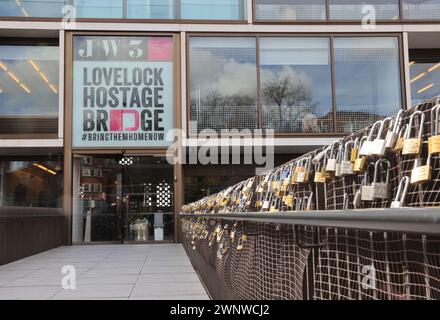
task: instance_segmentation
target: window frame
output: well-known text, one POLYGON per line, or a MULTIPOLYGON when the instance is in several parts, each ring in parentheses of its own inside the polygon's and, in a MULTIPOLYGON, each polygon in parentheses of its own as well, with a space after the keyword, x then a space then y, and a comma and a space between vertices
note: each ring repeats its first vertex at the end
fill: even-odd
MULTIPOLYGON (((236 20, 222 19, 181 19, 180 17, 181 5, 180 0, 174 0, 174 6, 173 10, 174 14, 174 18, 170 19, 147 19, 139 18, 133 19, 127 18, 127 0, 121 0, 122 4, 122 18, 76 18, 76 22, 122 23, 147 23, 170 24, 213 24, 248 24, 248 17, 251 12, 247 12, 247 0, 241 0, 242 6, 240 9, 241 18, 236 20)), ((5 21, 31 21, 54 22, 60 22, 64 20, 60 11, 60 17, 34 17, 12 16, 0 16, 0 20, 5 21)), ((64 5, 74 5, 74 0, 66 0, 64 5)))
POLYGON ((192 32, 188 32, 186 36, 186 52, 185 69, 186 75, 185 79, 186 83, 186 123, 187 133, 189 138, 198 138, 198 132, 192 132, 189 123, 191 119, 189 118, 190 112, 190 46, 190 38, 193 37, 255 37, 256 41, 256 66, 257 70, 256 74, 257 84, 258 128, 264 130, 262 127, 263 108, 260 84, 260 52, 259 39, 263 37, 314 38, 328 37, 330 46, 331 79, 332 101, 333 123, 332 122, 333 131, 323 133, 317 132, 293 132, 289 133, 285 132, 274 132, 275 138, 292 137, 339 137, 346 136, 348 133, 341 133, 336 131, 337 109, 334 61, 334 38, 339 37, 397 37, 399 54, 400 88, 401 103, 403 111, 407 109, 404 62, 403 51, 403 37, 402 33, 375 33, 374 35, 370 33, 312 33, 308 34, 302 33, 236 33, 217 33, 213 32, 209 33, 192 32))

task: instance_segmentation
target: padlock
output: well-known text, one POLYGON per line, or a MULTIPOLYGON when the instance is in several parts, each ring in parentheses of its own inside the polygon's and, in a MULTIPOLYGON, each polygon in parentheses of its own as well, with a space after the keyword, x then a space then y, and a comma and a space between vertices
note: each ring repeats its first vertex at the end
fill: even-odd
POLYGON ((281 211, 280 210, 281 199, 276 197, 272 197, 271 206, 270 204, 269 212, 273 213, 281 211))
POLYGON ((289 209, 293 209, 294 205, 294 203, 295 199, 293 194, 289 194, 285 197, 284 202, 284 203, 289 209))
POLYGON ((429 154, 439 154, 440 152, 440 140, 439 125, 440 115, 439 117, 440 111, 440 104, 438 104, 432 108, 431 113, 431 130, 430 135, 431 135, 428 140, 428 144, 429 154))
MULTIPOLYGON (((424 129, 424 124, 425 116, 423 111, 417 110, 411 116, 409 122, 408 130, 407 130, 403 146, 402 155, 419 155, 421 150, 423 133, 424 129), (414 122, 414 118, 418 115, 420 116, 419 127, 417 137, 411 139, 411 133, 413 128, 414 122)), ((414 131, 417 132, 417 130, 414 131)))
POLYGON ((341 143, 338 148, 338 150, 336 158, 335 176, 336 177, 341 177, 341 163, 343 156, 343 147, 342 143, 341 143))
MULTIPOLYGON (((366 156, 361 156, 358 154, 353 165, 353 172, 363 172, 366 164, 366 156)), ((360 148, 362 148, 363 143, 368 139, 366 136, 364 136, 360 139, 359 144, 360 148)))
POLYGON ((295 160, 293 164, 291 182, 292 186, 293 185, 297 184, 297 179, 299 167, 298 166, 298 160, 295 160))
POLYGON ((361 189, 359 189, 355 192, 353 200, 353 205, 354 209, 360 209, 362 204, 362 198, 361 189))
POLYGON ((376 161, 374 169, 374 174, 372 186, 373 192, 373 199, 389 199, 389 180, 391 165, 389 161, 385 159, 380 159, 376 161), (386 170, 386 178, 384 182, 381 178, 381 174, 379 172, 379 167, 381 167, 381 171, 386 170))
POLYGON ((359 149, 359 141, 360 141, 358 137, 354 140, 350 153, 350 161, 354 164, 357 158, 359 149))
POLYGON ((348 210, 349 208, 349 197, 347 193, 344 193, 343 198, 343 208, 341 209, 345 210, 348 210))
POLYGON ((369 168, 372 163, 370 163, 370 164, 365 171, 363 179, 361 186, 361 200, 364 201, 372 201, 374 200, 373 193, 373 188, 369 180, 369 168))
POLYGON ((273 193, 268 189, 265 195, 264 201, 262 202, 261 211, 267 211, 270 207, 271 202, 273 195, 273 193))
POLYGON ((289 184, 290 186, 290 181, 292 174, 293 167, 293 163, 289 163, 288 166, 287 164, 283 170, 283 171, 281 179, 282 179, 282 183, 280 193, 281 195, 285 195, 288 190, 289 184))
POLYGON ((244 245, 244 242, 246 242, 248 238, 246 234, 243 234, 238 240, 237 246, 237 250, 239 251, 243 249, 244 245))
POLYGON ((370 156, 372 151, 373 151, 374 146, 373 145, 373 140, 376 130, 382 128, 383 130, 383 122, 379 120, 375 122, 372 126, 370 130, 367 138, 362 144, 359 151, 359 155, 362 156, 366 156, 366 157, 370 156))
POLYGON ((349 148, 351 145, 350 155, 351 151, 354 147, 354 141, 349 141, 345 143, 344 148, 343 156, 340 165, 340 172, 341 176, 345 176, 352 175, 353 173, 353 164, 349 158, 349 148))
POLYGON ((393 150, 396 144, 398 138, 398 134, 401 126, 403 111, 404 110, 400 109, 396 116, 392 119, 392 123, 391 121, 392 126, 391 130, 388 130, 385 140, 385 148, 391 150, 393 150))
POLYGON ((326 183, 328 178, 328 173, 321 167, 321 163, 317 163, 316 165, 315 163, 315 173, 314 182, 317 183, 326 183))
POLYGON ((305 197, 304 198, 302 202, 302 210, 304 211, 308 211, 312 210, 313 196, 313 192, 310 192, 310 195, 305 197))
POLYGON ((431 181, 432 172, 431 161, 431 154, 428 154, 426 165, 420 165, 421 161, 420 157, 415 158, 414 167, 411 172, 411 176, 410 181, 411 184, 423 184, 428 182, 431 181))
POLYGON ((379 131, 375 139, 371 145, 371 150, 370 154, 376 156, 383 156, 385 155, 386 147, 386 142, 384 134, 385 131, 386 133, 385 127, 391 123, 392 119, 391 117, 386 117, 382 122, 380 126, 379 131))
POLYGON ((405 124, 400 127, 397 139, 393 149, 394 152, 401 152, 403 148, 405 137, 408 130, 408 124, 405 124))
POLYGON ((300 158, 298 165, 298 171, 296 179, 297 184, 298 183, 308 183, 308 178, 311 160, 311 158, 310 157, 300 158))
POLYGON ((336 142, 334 143, 326 149, 326 153, 329 152, 328 157, 327 155, 327 160, 325 168, 327 172, 335 172, 336 170, 336 163, 337 163, 335 151, 335 147, 336 142))
POLYGON ((409 187, 410 182, 410 178, 408 176, 404 176, 400 181, 398 188, 398 190, 395 197, 395 200, 391 202, 390 208, 402 208, 405 204, 406 197, 409 187))

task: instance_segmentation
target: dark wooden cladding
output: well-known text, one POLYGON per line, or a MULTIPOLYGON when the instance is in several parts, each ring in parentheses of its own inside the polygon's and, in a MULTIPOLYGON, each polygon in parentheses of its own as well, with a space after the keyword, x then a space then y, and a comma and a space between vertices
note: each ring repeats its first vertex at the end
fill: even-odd
POLYGON ((0 117, 0 134, 29 133, 39 133, 43 134, 50 133, 58 133, 58 117, 0 117))
POLYGON ((64 217, 61 209, 47 208, 11 207, 0 207, 0 265, 6 264, 35 254, 39 253, 64 245, 65 234, 67 230, 64 217))

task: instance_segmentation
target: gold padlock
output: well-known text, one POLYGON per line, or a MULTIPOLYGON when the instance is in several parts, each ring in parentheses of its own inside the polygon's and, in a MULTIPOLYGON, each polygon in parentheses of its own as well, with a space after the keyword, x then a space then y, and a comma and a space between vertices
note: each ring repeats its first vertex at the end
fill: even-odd
POLYGON ((285 205, 289 207, 293 207, 294 202, 294 198, 293 194, 290 194, 286 196, 284 201, 285 205))
POLYGON ((430 164, 431 157, 430 153, 428 156, 426 165, 418 165, 420 164, 420 160, 418 157, 415 161, 413 170, 411 172, 410 184, 423 184, 428 182, 431 181, 432 172, 432 168, 430 164))
POLYGON ((317 183, 325 183, 327 182, 328 174, 322 170, 315 172, 314 182, 317 183))
POLYGON ((420 154, 422 143, 423 132, 425 116, 423 112, 418 110, 411 115, 406 134, 405 139, 403 144, 402 155, 416 155, 420 154), (417 137, 411 138, 412 127, 414 123, 414 119, 416 115, 420 115, 419 129, 418 132, 417 137))
POLYGON ((354 164, 353 167, 353 172, 363 172, 365 168, 366 162, 366 158, 365 156, 361 156, 361 157, 356 159, 354 164))

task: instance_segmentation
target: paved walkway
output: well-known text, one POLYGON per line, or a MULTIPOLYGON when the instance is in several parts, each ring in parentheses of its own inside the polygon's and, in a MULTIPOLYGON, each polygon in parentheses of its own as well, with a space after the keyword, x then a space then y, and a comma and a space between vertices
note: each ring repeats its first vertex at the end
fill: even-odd
POLYGON ((181 244, 153 244, 151 245, 98 245, 68 246, 55 249, 14 262, 0 267, 0 299, 170 299, 178 299, 193 300, 208 299, 208 295, 195 272, 181 244), (75 266, 76 275, 76 289, 62 289, 62 279, 67 275, 62 273, 62 268, 67 265, 75 266))

